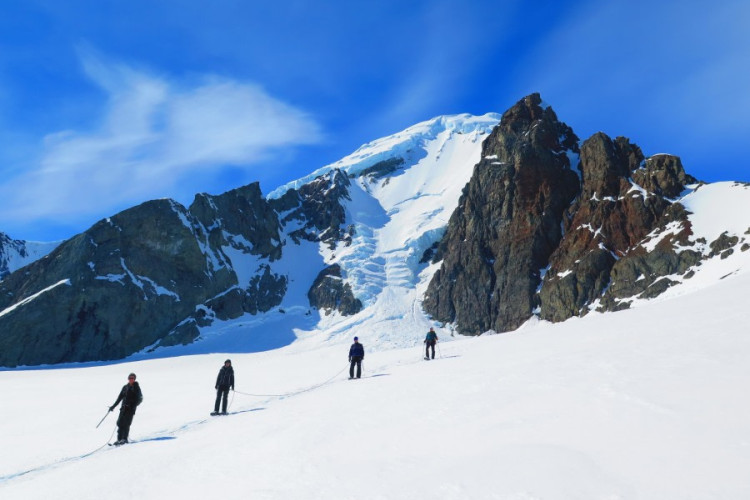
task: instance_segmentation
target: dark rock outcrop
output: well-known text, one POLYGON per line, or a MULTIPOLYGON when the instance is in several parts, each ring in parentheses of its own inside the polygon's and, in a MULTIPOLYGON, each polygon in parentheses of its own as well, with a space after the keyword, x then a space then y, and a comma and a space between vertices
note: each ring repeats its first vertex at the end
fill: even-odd
POLYGON ((214 247, 230 246, 248 253, 268 258, 272 261, 281 257, 281 247, 279 234, 280 225, 274 210, 262 196, 258 183, 254 183, 218 196, 203 194, 197 195, 189 210, 208 235, 209 242, 214 247))
POLYGON ((550 266, 539 294, 541 306, 539 315, 543 320, 556 321, 587 313, 592 306, 604 310, 617 310, 628 306, 627 298, 639 295, 645 298, 670 283, 657 278, 677 272, 681 273, 696 263, 696 254, 689 252, 678 254, 672 250, 672 244, 678 240, 685 242, 689 232, 683 231, 663 241, 650 253, 641 247, 647 235, 660 233, 672 222, 686 227, 687 213, 668 199, 683 191, 687 182, 695 182, 683 171, 679 158, 667 154, 645 160, 640 148, 621 136, 614 140, 602 133, 597 133, 581 145, 580 167, 582 174, 582 193, 571 206, 565 221, 565 236, 550 260, 550 266))
POLYGON ((537 306, 536 292, 541 280, 540 271, 547 267, 549 258, 558 246, 562 236, 561 223, 564 212, 579 191, 578 177, 571 169, 569 155, 578 153, 577 138, 567 125, 559 121, 551 107, 542 107, 540 95, 534 94, 520 101, 503 115, 502 120, 483 144, 482 157, 462 195, 434 259, 444 261, 429 285, 424 301, 424 309, 439 321, 456 322, 461 333, 477 334, 488 330, 505 331, 515 328, 527 320, 537 306))
POLYGON ((343 316, 357 314, 362 308, 362 304, 360 300, 355 298, 350 285, 342 280, 342 272, 339 264, 335 264, 328 267, 319 273, 308 293, 308 299, 313 307, 324 310, 327 315, 334 310, 338 310, 343 316))
POLYGON ((290 189, 280 199, 270 200, 271 206, 282 216, 281 223, 284 227, 292 223, 299 223, 301 227, 290 232, 289 236, 297 243, 301 240, 326 242, 332 250, 340 241, 351 242, 351 228, 341 228, 347 218, 341 201, 350 199, 348 190, 351 184, 346 174, 335 168, 330 173, 318 177, 309 183, 304 185, 298 189, 290 189))
POLYGON ((685 173, 680 158, 672 155, 660 154, 648 158, 642 168, 637 169, 633 172, 632 177, 634 182, 648 191, 660 196, 668 198, 674 198, 678 197, 688 184, 692 184, 698 182, 695 178, 685 173))
POLYGON ((398 157, 394 157, 376 163, 372 166, 365 169, 360 173, 360 176, 365 176, 370 178, 370 180, 376 180, 391 174, 399 169, 399 167, 405 163, 403 158, 398 157))
POLYGON ((0 317, 0 364, 6 366, 122 358, 155 342, 200 303, 236 282, 230 270, 210 266, 191 229, 182 222, 188 211, 166 199, 146 203, 99 222, 87 231, 64 243, 46 259, 25 268, 25 272, 12 274, 0 284, 0 310, 61 280, 69 279, 71 286, 59 286, 42 294, 28 304, 0 317))

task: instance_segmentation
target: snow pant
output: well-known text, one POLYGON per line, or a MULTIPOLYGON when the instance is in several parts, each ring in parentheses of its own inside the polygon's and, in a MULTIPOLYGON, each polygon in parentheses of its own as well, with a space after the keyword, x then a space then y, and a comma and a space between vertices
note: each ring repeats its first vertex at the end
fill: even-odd
POLYGON ((222 412, 227 413, 227 407, 229 387, 221 386, 217 389, 217 393, 214 410, 217 414, 219 411, 220 401, 222 404, 222 412))
POLYGON ((362 357, 358 356, 354 356, 351 358, 350 365, 349 374, 350 378, 354 378, 354 369, 356 364, 357 371, 356 377, 361 379, 361 369, 362 357))
POLYGON ((117 439, 119 441, 123 440, 127 441, 128 439, 130 427, 134 416, 135 410, 128 407, 121 407, 117 423, 118 428, 117 439))
POLYGON ((430 357, 429 352, 431 347, 432 354, 431 352, 431 358, 434 359, 435 355, 435 347, 436 341, 434 340, 425 341, 426 345, 425 357, 428 358, 430 357))

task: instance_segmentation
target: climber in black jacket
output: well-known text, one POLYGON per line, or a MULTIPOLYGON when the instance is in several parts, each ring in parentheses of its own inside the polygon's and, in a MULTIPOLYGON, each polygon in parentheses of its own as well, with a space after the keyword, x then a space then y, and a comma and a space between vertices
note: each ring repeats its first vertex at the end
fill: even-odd
POLYGON ((221 414, 227 414, 227 403, 229 389, 234 390, 235 381, 233 369, 231 365, 231 360, 227 359, 218 374, 215 386, 217 393, 213 415, 219 415, 220 400, 222 403, 222 410, 221 414))
POLYGON ((363 345, 358 342, 358 337, 354 337, 354 342, 350 348, 349 357, 350 367, 349 374, 349 378, 352 379, 354 378, 354 369, 356 364, 357 370, 356 378, 361 378, 361 364, 364 357, 364 349, 363 345))
POLYGON ((114 410, 121 401, 122 403, 119 416, 117 423, 118 431, 116 445, 128 443, 129 430, 137 407, 142 402, 143 398, 139 384, 136 380, 136 374, 130 373, 128 377, 128 383, 124 385, 120 392, 116 401, 109 409, 110 412, 114 410))

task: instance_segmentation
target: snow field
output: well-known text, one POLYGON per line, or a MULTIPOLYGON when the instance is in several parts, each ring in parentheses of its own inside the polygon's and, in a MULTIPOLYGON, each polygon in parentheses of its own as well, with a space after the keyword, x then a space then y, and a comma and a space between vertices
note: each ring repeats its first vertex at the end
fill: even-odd
POLYGON ((422 361, 422 346, 367 353, 362 380, 346 381, 348 345, 330 342, 308 351, 294 345, 265 353, 231 355, 237 374, 237 391, 261 394, 298 393, 286 397, 234 395, 229 417, 208 417, 214 398, 213 381, 226 355, 214 354, 82 368, 0 372, 0 389, 6 401, 0 412, 4 430, 0 443, 5 452, 0 460, 0 497, 5 498, 205 498, 218 494, 266 499, 381 498, 623 499, 704 498, 748 498, 750 491, 750 403, 744 396, 750 386, 750 339, 745 332, 749 314, 734 299, 750 286, 750 276, 742 273, 706 290, 612 314, 595 314, 556 325, 531 322, 517 332, 439 343, 439 360, 422 361), (98 429, 93 428, 114 399, 129 370, 138 373, 145 399, 135 418, 130 437, 142 442, 116 449, 107 447, 87 457, 79 458, 102 444, 113 430, 114 414, 98 429))

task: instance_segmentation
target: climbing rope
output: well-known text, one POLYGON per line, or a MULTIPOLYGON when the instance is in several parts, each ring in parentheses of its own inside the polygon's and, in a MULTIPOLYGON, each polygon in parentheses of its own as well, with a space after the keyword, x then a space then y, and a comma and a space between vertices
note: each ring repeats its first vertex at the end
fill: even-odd
POLYGON ((233 390, 232 389, 232 394, 231 398, 227 407, 227 410, 228 412, 231 407, 234 399, 235 393, 234 395, 235 391, 233 390))
POLYGON ((259 397, 288 397, 304 393, 321 387, 329 383, 349 368, 347 366, 341 370, 331 377, 323 382, 304 389, 288 393, 280 394, 258 394, 248 393, 236 390, 232 392, 242 395, 246 396, 259 397))
MULTIPOLYGON (((106 441, 99 447, 89 452, 77 456, 60 459, 51 464, 47 464, 30 469, 0 477, 0 484, 6 481, 22 476, 61 465, 65 463, 76 461, 89 457, 109 445, 109 444, 117 429, 116 423, 112 432, 106 441)), ((288 397, 308 392, 321 387, 331 382, 348 368, 347 366, 325 381, 307 388, 283 394, 253 394, 234 390, 228 408, 232 405, 235 393, 246 396, 261 397, 277 397, 281 398, 288 397)), ((182 429, 197 424, 193 422, 185 425, 182 429)), ((196 423, 199 424, 205 423, 208 419, 205 419, 196 423)))
POLYGON ((103 448, 108 445, 117 430, 117 424, 115 424, 115 425, 112 432, 106 442, 98 448, 88 453, 81 456, 80 458, 84 458, 95 453, 103 448))
POLYGON ((107 446, 117 430, 116 424, 107 441, 104 444, 90 452, 80 455, 72 457, 69 457, 58 460, 51 464, 46 464, 23 471, 4 476, 0 476, 0 484, 6 481, 13 479, 32 473, 58 466, 62 464, 79 460, 86 458, 101 450, 103 448, 107 446))

